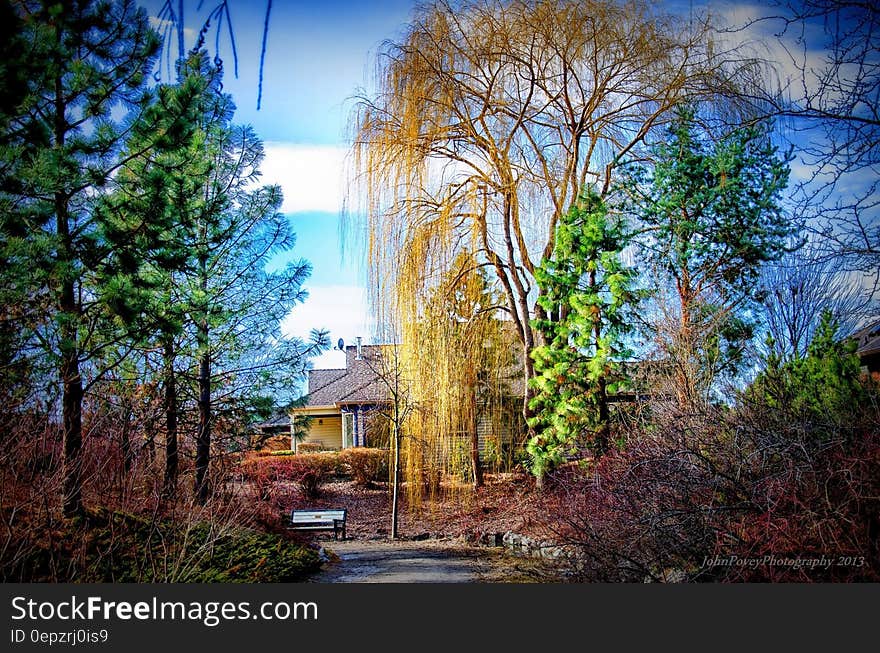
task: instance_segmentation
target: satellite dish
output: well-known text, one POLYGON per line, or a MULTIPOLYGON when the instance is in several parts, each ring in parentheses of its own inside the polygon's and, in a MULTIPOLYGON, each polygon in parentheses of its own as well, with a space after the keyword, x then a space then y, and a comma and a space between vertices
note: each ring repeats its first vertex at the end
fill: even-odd
POLYGON ((341 351, 344 349, 344 340, 341 338, 340 338, 337 343, 337 349, 341 351))

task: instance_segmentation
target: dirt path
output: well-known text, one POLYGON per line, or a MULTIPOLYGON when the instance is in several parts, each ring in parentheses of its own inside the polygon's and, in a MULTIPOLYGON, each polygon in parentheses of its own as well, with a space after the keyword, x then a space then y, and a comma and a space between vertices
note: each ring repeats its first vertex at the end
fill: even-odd
POLYGON ((351 540, 342 542, 329 541, 325 545, 333 560, 325 564, 321 571, 311 577, 310 582, 323 583, 462 583, 485 582, 515 582, 523 580, 520 571, 496 550, 484 548, 470 548, 445 541, 396 542, 361 540, 351 540))

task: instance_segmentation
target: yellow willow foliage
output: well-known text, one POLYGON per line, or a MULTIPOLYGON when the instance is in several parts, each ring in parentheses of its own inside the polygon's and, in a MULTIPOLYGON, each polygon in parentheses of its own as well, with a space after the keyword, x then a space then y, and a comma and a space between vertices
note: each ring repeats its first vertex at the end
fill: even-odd
MULTIPOLYGON (((359 99, 352 117, 353 141, 349 206, 362 216, 372 301, 383 341, 397 342, 419 409, 408 419, 409 442, 420 443, 421 452, 407 451, 407 478, 412 486, 429 467, 448 469, 457 435, 473 430, 474 394, 468 390, 478 367, 509 364, 476 355, 492 322, 454 320, 437 312, 435 290, 452 285, 462 294, 472 293, 477 269, 486 270, 507 318, 505 352, 515 352, 526 380, 533 374, 529 351, 539 342, 529 321, 536 316, 534 269, 553 251, 556 224, 585 184, 608 190, 616 161, 648 152, 645 141, 677 103, 729 92, 738 82, 718 61, 735 59, 730 52, 708 42, 709 24, 697 20, 685 22, 660 14, 644 0, 438 0, 419 8, 400 41, 387 43, 377 60, 377 94, 359 99)), ((746 75, 754 66, 738 64, 735 75, 746 75)))
POLYGON ((417 503, 424 494, 432 498, 438 491, 441 478, 464 479, 472 473, 472 456, 480 429, 500 447, 502 438, 510 438, 509 399, 515 390, 509 386, 515 381, 511 353, 512 336, 508 322, 498 320, 486 279, 470 249, 457 253, 449 266, 449 272, 434 286, 399 299, 398 308, 401 319, 401 359, 416 407, 405 427, 402 449, 410 503, 417 503))

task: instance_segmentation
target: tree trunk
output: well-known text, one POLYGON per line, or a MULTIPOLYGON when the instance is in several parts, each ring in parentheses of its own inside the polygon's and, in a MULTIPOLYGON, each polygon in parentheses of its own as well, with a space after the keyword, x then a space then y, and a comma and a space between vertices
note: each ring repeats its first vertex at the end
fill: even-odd
MULTIPOLYGON (((210 497, 209 474, 211 434, 211 368, 209 338, 208 305, 202 307, 197 337, 199 353, 198 398, 198 428, 196 442, 196 472, 195 491, 197 503, 205 504, 210 497)), ((207 254, 203 253, 200 257, 200 263, 201 285, 204 297, 208 297, 207 254)))
POLYGON ((196 472, 195 491, 197 502, 204 505, 209 500, 210 492, 208 473, 210 460, 211 426, 211 399, 210 376, 210 358, 209 353, 205 352, 200 356, 198 383, 199 392, 198 403, 198 426, 196 444, 196 472))
POLYGON ((154 417, 150 416, 145 421, 144 426, 144 430, 146 434, 146 438, 144 442, 143 448, 146 452, 147 458, 151 465, 155 459, 155 422, 157 421, 154 417))
POLYGON ((163 493, 166 499, 171 500, 176 499, 177 489, 178 461, 178 428, 177 421, 178 415, 176 381, 175 373, 173 365, 174 359, 174 348, 172 340, 169 336, 165 341, 163 348, 165 385, 164 392, 165 432, 165 468, 163 493))
MULTIPOLYGON (((79 369, 79 360, 75 346, 72 351, 62 352, 61 373, 63 388, 62 400, 64 452, 63 465, 63 513, 65 517, 74 517, 83 514, 82 491, 82 409, 83 387, 79 369)), ((62 329, 62 339, 66 339, 64 333, 70 329, 62 329)))
MULTIPOLYGON (((59 240, 57 255, 57 273, 61 276, 59 301, 60 345, 60 378, 62 385, 63 449, 62 508, 65 517, 72 517, 82 514, 82 415, 83 385, 79 367, 80 351, 79 331, 80 307, 77 301, 74 277, 74 252, 69 221, 69 197, 64 191, 58 190, 53 195, 57 236, 59 240)), ((65 144, 68 125, 66 117, 67 110, 62 77, 56 76, 54 87, 54 145, 61 152, 65 144)), ((61 30, 56 30, 57 46, 61 44, 61 30)))
POLYGON ((690 407, 694 405, 696 392, 696 381, 694 368, 696 351, 692 329, 692 319, 691 314, 694 295, 691 285, 691 278, 688 270, 685 264, 679 278, 676 282, 680 308, 680 320, 678 334, 678 342, 675 346, 678 360, 676 379, 676 391, 679 407, 690 407))
POLYGON ((395 422, 392 426, 394 432, 392 440, 394 449, 393 462, 392 501, 391 539, 397 539, 398 535, 398 515, 399 497, 400 475, 400 431, 395 413, 395 422))
POLYGON ((123 461, 123 476, 126 480, 132 469, 134 456, 131 441, 131 421, 133 411, 126 399, 122 411, 121 450, 123 461))
POLYGON ((55 196, 56 225, 59 239, 58 263, 62 277, 59 302, 60 340, 60 374, 62 389, 63 452, 62 509, 65 517, 74 517, 83 514, 82 491, 82 417, 83 385, 79 365, 80 358, 78 324, 80 320, 79 306, 77 302, 74 281, 72 277, 73 258, 71 238, 69 230, 67 196, 58 191, 55 196))
MULTIPOLYGON (((83 513, 82 492, 82 417, 83 385, 79 365, 79 355, 78 328, 79 315, 73 280, 66 277, 62 282, 60 308, 60 351, 61 355, 60 374, 62 385, 63 458, 62 503, 64 517, 74 517, 83 513)), ((62 250, 59 256, 67 266, 72 265, 69 249, 69 239, 66 206, 55 208, 59 210, 57 224, 62 240, 62 250)))
MULTIPOLYGON (((597 382, 597 394, 598 426, 595 438, 596 448, 600 455, 607 453, 610 447, 610 413, 607 395, 607 368, 601 372, 597 382)), ((601 329, 601 323, 598 319, 594 322, 593 331, 593 335, 595 340, 597 353, 602 334, 601 329)), ((596 282, 595 271, 590 272, 590 282, 592 287, 596 288, 596 282)))
POLYGON ((597 383, 598 387, 598 416, 599 422, 596 434, 596 446, 597 450, 600 454, 604 454, 608 452, 610 448, 610 413, 607 395, 606 384, 607 382, 604 376, 599 378, 597 383))
POLYGON ((479 419, 476 408, 472 411, 473 419, 471 441, 471 463, 473 478, 473 484, 475 489, 479 488, 483 486, 483 472, 479 447, 479 435, 478 431, 479 419))

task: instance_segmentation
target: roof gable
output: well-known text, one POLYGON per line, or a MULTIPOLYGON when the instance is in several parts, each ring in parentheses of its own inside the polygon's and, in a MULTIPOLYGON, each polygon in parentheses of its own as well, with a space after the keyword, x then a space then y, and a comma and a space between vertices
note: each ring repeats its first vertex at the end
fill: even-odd
POLYGON ((877 321, 853 334, 852 338, 857 342, 857 354, 862 357, 873 354, 880 353, 880 321, 877 321))
POLYGON ((355 404, 384 402, 387 398, 387 391, 378 373, 380 369, 377 355, 381 349, 381 345, 366 345, 361 347, 361 356, 358 357, 355 345, 346 347, 346 369, 310 370, 308 380, 308 391, 306 407, 325 406, 346 403, 355 404))

